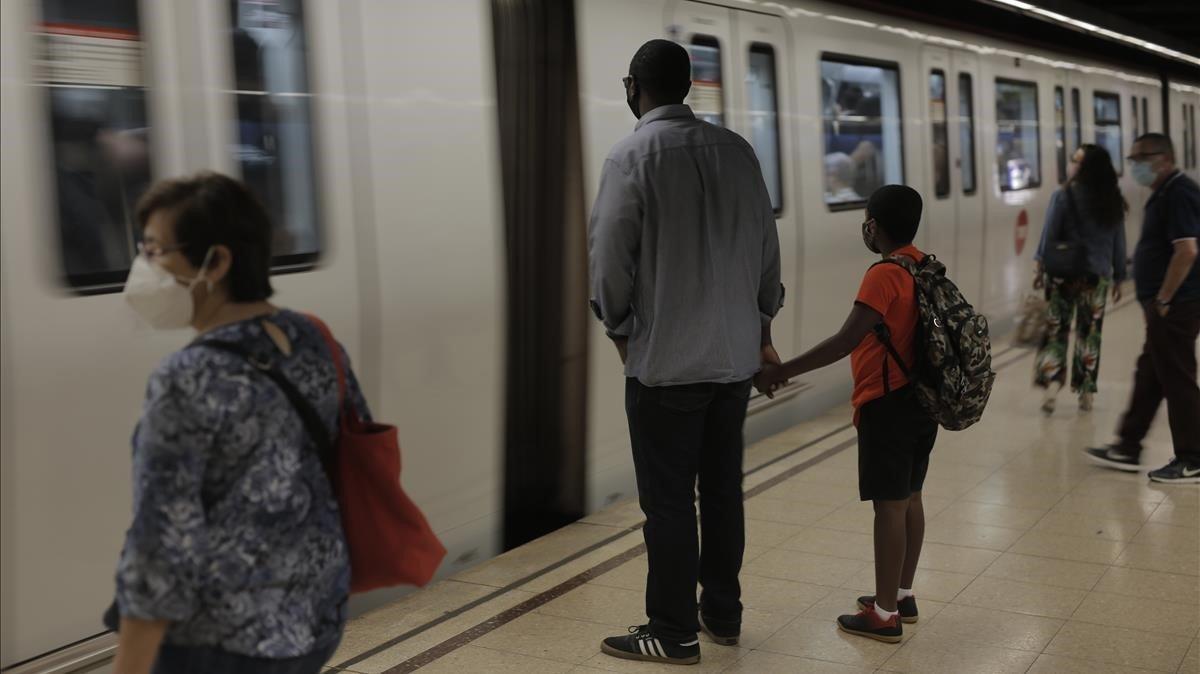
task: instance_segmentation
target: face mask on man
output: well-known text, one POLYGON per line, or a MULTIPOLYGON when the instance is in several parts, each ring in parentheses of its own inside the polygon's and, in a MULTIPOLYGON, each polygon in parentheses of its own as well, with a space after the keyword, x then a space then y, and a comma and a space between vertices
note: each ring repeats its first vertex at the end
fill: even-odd
MULTIPOLYGON (((206 282, 205 272, 214 250, 210 248, 205 255, 199 275, 193 279, 180 279, 143 254, 136 256, 131 267, 122 296, 139 317, 152 327, 158 329, 174 329, 186 327, 191 323, 195 310, 195 302, 192 291, 200 282, 206 282)), ((212 281, 207 281, 210 293, 212 289, 212 281)))
POLYGON ((1150 162, 1140 161, 1135 161, 1131 163, 1131 173, 1134 180, 1140 185, 1148 187, 1154 183, 1157 177, 1156 171, 1155 173, 1150 162))
POLYGON ((626 77, 626 96, 627 104, 634 116, 640 120, 641 116, 638 103, 639 93, 636 88, 636 80, 632 76, 626 77))

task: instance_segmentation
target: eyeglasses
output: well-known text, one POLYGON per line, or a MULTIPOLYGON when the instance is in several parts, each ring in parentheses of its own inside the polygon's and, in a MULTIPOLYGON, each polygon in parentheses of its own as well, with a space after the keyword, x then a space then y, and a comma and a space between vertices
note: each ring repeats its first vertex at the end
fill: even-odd
POLYGON ((628 89, 630 85, 634 82, 635 78, 632 76, 627 76, 622 78, 622 83, 625 88, 628 89))
POLYGON ((1165 154, 1165 152, 1152 152, 1140 153, 1136 155, 1131 155, 1126 157, 1126 160, 1131 161, 1141 161, 1151 157, 1165 154))
POLYGON ((183 250, 187 244, 178 244, 171 246, 162 246, 155 244, 147 244, 144 242, 138 242, 137 247, 138 253, 147 259, 152 261, 165 255, 183 250))

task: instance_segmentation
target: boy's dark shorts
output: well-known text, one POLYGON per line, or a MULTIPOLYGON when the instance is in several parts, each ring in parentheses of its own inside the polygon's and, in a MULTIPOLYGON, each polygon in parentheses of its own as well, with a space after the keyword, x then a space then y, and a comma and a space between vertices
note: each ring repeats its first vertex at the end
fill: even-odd
POLYGON ((864 404, 859 411, 858 436, 859 458, 859 488, 861 500, 904 500, 922 489, 929 463, 929 457, 937 436, 938 424, 920 407, 912 386, 906 386, 864 404))

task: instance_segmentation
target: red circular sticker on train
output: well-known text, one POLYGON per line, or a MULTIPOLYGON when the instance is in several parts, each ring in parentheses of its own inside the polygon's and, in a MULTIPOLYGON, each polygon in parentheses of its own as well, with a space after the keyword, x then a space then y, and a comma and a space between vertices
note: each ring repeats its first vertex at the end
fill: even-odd
POLYGON ((1028 236, 1029 224, 1029 219, 1026 210, 1022 209, 1018 215, 1016 222, 1015 233, 1015 242, 1016 252, 1019 256, 1023 251, 1028 236))

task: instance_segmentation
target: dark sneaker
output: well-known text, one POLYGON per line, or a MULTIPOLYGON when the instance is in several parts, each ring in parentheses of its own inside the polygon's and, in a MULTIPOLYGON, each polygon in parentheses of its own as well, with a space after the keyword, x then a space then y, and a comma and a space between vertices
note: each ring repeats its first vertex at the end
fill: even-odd
MULTIPOLYGON (((901 621, 908 624, 916 623, 918 620, 918 612, 915 597, 909 597, 897 601, 897 607, 901 621)), ((874 595, 858 597, 857 605, 860 610, 874 610, 874 595)))
POLYGON ((700 659, 700 650, 698 638, 683 643, 673 642, 657 638, 650 633, 648 625, 629 627, 630 635, 605 638, 602 644, 601 651, 611 656, 625 659, 685 665, 698 663, 700 659))
POLYGON ((710 618, 706 618, 703 613, 699 613, 698 616, 701 629, 715 643, 720 645, 733 646, 738 645, 740 634, 740 626, 736 627, 716 621, 710 618))
POLYGON ((1156 470, 1150 471, 1148 475, 1151 481, 1160 483, 1181 484, 1200 484, 1200 466, 1192 465, 1174 458, 1169 464, 1156 470))
POLYGON ((880 618, 873 607, 853 615, 842 615, 837 618, 837 623, 840 629, 848 633, 866 637, 889 643, 899 643, 902 638, 902 629, 898 614, 885 621, 880 618))
POLYGON ((1119 449, 1115 446, 1110 445, 1102 448, 1086 448, 1085 453, 1092 462, 1105 467, 1126 472, 1139 472, 1141 467, 1137 456, 1119 449))

